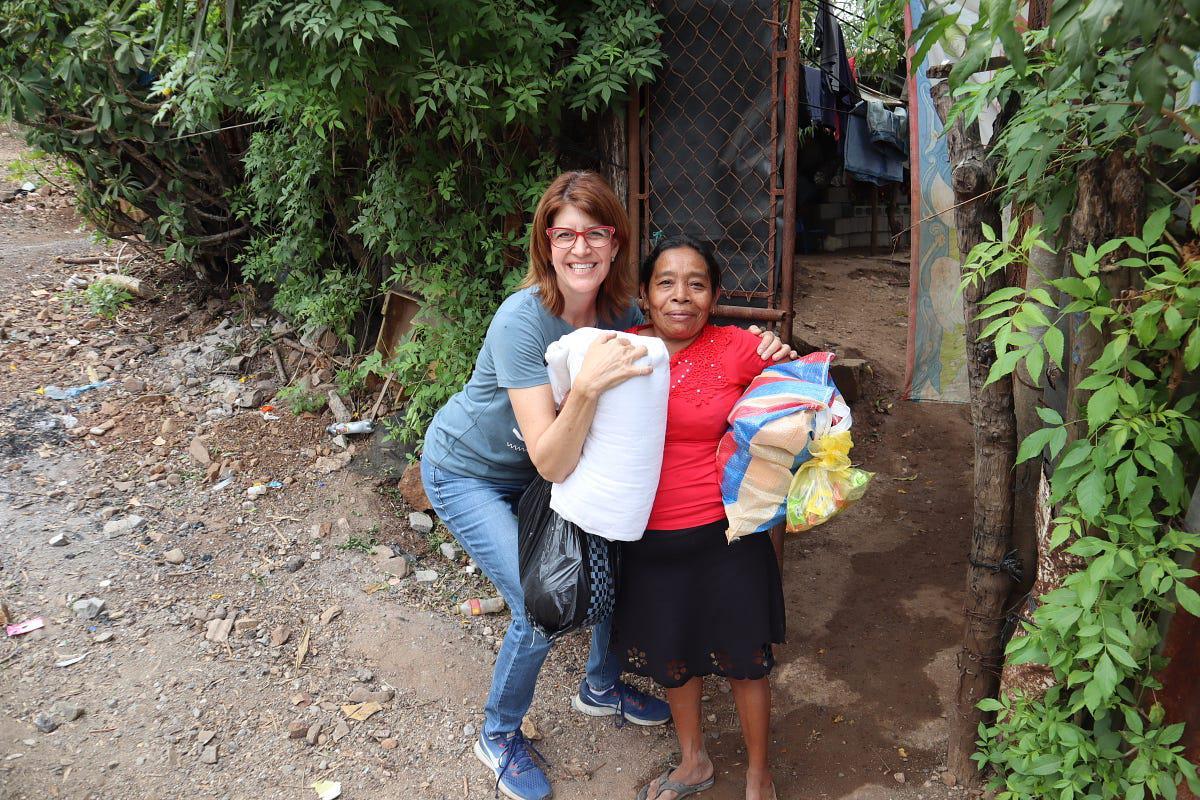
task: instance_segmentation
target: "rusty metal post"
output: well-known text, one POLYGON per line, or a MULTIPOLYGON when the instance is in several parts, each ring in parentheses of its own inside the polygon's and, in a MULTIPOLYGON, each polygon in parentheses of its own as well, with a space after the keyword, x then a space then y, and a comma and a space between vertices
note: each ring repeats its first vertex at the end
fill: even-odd
POLYGON ((783 314, 780 335, 784 342, 791 344, 793 337, 792 327, 794 314, 793 301, 794 257, 796 230, 797 196, 796 183, 797 177, 800 79, 799 36, 801 21, 800 2, 790 2, 788 9, 784 87, 785 117, 783 134, 784 138, 783 189, 783 232, 778 264, 781 270, 781 307, 783 314))
POLYGON ((643 203, 641 172, 640 90, 633 86, 627 105, 627 183, 628 187, 627 208, 630 242, 626 245, 631 248, 630 257, 633 268, 636 274, 641 257, 640 210, 643 203))
MULTIPOLYGON (((784 138, 782 237, 778 262, 781 273, 781 286, 780 309, 782 313, 780 337, 785 343, 792 344, 794 307, 793 300, 794 258, 797 204, 796 178, 797 174, 800 82, 799 33, 801 21, 800 2, 790 2, 788 9, 786 36, 784 87, 785 119, 782 134, 784 138)), ((785 525, 781 523, 769 530, 778 562, 782 568, 785 525)))

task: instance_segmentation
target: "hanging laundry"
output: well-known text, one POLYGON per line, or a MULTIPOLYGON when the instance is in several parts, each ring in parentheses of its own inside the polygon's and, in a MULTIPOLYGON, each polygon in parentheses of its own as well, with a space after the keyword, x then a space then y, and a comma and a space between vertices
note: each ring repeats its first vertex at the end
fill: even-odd
POLYGON ((881 185, 885 183, 902 181, 908 158, 892 146, 879 147, 873 140, 867 117, 866 103, 861 103, 846 119, 846 132, 843 159, 844 170, 857 180, 881 185))

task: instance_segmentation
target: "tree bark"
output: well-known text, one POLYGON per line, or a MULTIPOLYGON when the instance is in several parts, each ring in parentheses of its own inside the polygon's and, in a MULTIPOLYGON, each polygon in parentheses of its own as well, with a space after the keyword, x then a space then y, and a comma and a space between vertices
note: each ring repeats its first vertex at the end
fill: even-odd
MULTIPOLYGON (((1115 237, 1137 234, 1145 214, 1145 183, 1138 165, 1118 151, 1084 165, 1078 172, 1077 202, 1072 218, 1067 250, 1071 253, 1083 253, 1089 245, 1097 246, 1115 237)), ((1077 389, 1079 382, 1087 376, 1090 366, 1100 356, 1110 337, 1110 331, 1096 329, 1090 325, 1077 323, 1072 327, 1067 408, 1070 415, 1085 407, 1090 393, 1077 389)), ((1100 280, 1116 299, 1132 286, 1132 273, 1128 268, 1101 269, 1100 280)), ((1070 441, 1074 441, 1087 427, 1082 421, 1070 431, 1070 441)), ((1122 248, 1109 256, 1108 261, 1112 263, 1127 255, 1122 248)))
MULTIPOLYGON (((947 767, 963 785, 979 785, 982 776, 971 756, 976 750, 977 727, 988 718, 976 705, 997 692, 1002 661, 1005 606, 1013 579, 1000 566, 1011 547, 1013 503, 1012 475, 1017 446, 1011 377, 983 385, 996 355, 991 343, 978 338, 987 320, 978 320, 979 301, 1006 283, 1002 270, 964 291, 968 368, 974 441, 974 504, 963 639, 958 656, 959 678, 950 722, 947 767)), ((995 166, 980 138, 977 124, 966 126, 961 117, 943 134, 947 137, 956 205, 955 218, 959 250, 964 256, 982 240, 982 223, 1001 231, 1001 219, 996 194, 982 195, 992 189, 996 178, 995 166)), ((952 102, 945 81, 933 87, 933 98, 940 117, 945 120, 952 102)))
POLYGON ((598 137, 599 148, 603 159, 601 172, 622 204, 628 207, 628 170, 626 164, 628 153, 628 145, 626 123, 626 113, 624 105, 609 107, 600 118, 598 137))

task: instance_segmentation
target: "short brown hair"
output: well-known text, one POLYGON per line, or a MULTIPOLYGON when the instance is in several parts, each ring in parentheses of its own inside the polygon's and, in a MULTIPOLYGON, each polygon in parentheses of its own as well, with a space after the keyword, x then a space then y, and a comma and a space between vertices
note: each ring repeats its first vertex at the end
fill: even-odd
POLYGON ((564 310, 564 298, 558 287, 551 259, 551 250, 546 231, 559 211, 566 206, 573 206, 602 224, 614 227, 618 250, 596 300, 598 319, 611 320, 630 306, 636 292, 636 277, 631 269, 628 220, 624 208, 605 180, 594 171, 573 171, 560 174, 545 191, 535 211, 530 242, 530 265, 521 287, 537 287, 546 310, 558 317, 564 310))

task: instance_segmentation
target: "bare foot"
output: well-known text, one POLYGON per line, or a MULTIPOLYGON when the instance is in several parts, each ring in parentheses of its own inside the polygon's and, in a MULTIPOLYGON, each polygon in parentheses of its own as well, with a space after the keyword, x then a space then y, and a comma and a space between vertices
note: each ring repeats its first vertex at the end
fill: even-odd
POLYGON ((753 771, 747 771, 746 800, 777 800, 773 779, 769 770, 753 771))
MULTIPOLYGON (((667 776, 667 780, 687 785, 693 785, 702 783, 712 778, 715 772, 712 762, 706 753, 702 753, 696 758, 682 763, 667 776)), ((672 790, 667 790, 658 795, 659 778, 655 778, 649 785, 646 796, 647 800, 676 800, 678 793, 672 790)))

